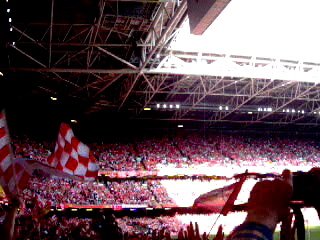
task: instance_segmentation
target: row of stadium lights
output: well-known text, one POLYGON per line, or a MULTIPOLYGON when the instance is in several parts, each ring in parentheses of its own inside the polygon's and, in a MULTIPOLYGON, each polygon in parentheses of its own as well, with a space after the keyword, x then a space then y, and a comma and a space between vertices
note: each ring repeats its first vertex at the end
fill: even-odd
MULTIPOLYGON (((161 109, 159 108, 165 109, 169 108, 170 109, 180 109, 180 104, 169 104, 163 103, 165 104, 159 104, 159 102, 156 106, 157 109, 161 109)), ((282 112, 287 113, 299 113, 303 114, 306 112, 303 110, 288 109, 290 108, 286 109, 283 109, 282 112)), ((270 107, 260 107, 256 110, 258 110, 258 112, 272 112, 272 108, 270 107)), ((226 110, 226 111, 230 110, 228 106, 221 106, 221 105, 218 107, 220 111, 226 110)), ((50 97, 52 101, 57 101, 57 97, 52 97, 52 96, 50 97)), ((151 110, 151 108, 149 107, 145 107, 144 110, 151 110)), ((176 127, 180 128, 183 128, 183 125, 180 124, 176 127)), ((71 120, 72 123, 77 123, 77 121, 75 120, 71 120)), ((312 112, 315 114, 319 114, 320 116, 320 111, 318 112, 312 112)), ((247 113, 249 114, 253 114, 252 110, 247 113)), ((1 71, 0 74, 1 76, 1 71)))
POLYGON ((303 110, 297 110, 297 111, 294 109, 283 109, 282 112, 291 113, 297 113, 295 112, 300 113, 304 114, 306 112, 303 110))
MULTIPOLYGON (((180 104, 158 104, 160 103, 156 104, 156 108, 159 109, 168 109, 166 108, 173 109, 180 109, 180 104)), ((228 112, 229 108, 228 106, 227 106, 219 106, 219 110, 227 110, 228 112)), ((145 107, 144 110, 151 110, 151 108, 149 107, 145 107)))
MULTIPOLYGON (((287 113, 300 113, 304 114, 305 112, 306 111, 302 110, 288 109, 290 108, 286 109, 283 109, 282 112, 287 113)), ((265 108, 259 107, 258 110, 258 112, 272 112, 272 108, 270 107, 263 107, 265 108)), ((316 112, 315 113, 316 115, 316 112)), ((319 113, 320 115, 320 112, 319 113)))
POLYGON ((264 107, 266 108, 259 107, 258 110, 258 112, 272 112, 272 108, 270 107, 264 107))
MULTIPOLYGON (((9 0, 6 0, 7 6, 8 4, 6 11, 6 12, 8 15, 9 29, 10 32, 14 31, 13 30, 12 21, 12 17, 10 16, 11 10, 9 6, 9 0)), ((15 45, 15 42, 12 42, 12 45, 15 45)))
POLYGON ((162 108, 164 109, 168 108, 172 109, 176 108, 174 109, 179 109, 180 108, 180 104, 159 104, 159 103, 156 105, 157 109, 162 108))

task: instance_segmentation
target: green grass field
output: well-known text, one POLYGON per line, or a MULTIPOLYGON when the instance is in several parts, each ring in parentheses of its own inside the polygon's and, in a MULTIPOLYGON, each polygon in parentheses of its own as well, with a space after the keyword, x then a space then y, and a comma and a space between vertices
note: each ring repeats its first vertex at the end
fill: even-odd
MULTIPOLYGON (((306 240, 316 240, 320 239, 320 227, 308 227, 310 228, 306 228, 306 240)), ((279 234, 279 232, 276 232, 274 236, 274 240, 278 240, 280 239, 279 234)))

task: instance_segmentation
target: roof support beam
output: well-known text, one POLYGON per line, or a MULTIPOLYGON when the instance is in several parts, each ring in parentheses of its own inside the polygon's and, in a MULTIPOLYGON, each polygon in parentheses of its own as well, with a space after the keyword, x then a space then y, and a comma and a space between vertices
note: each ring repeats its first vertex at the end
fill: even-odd
POLYGON ((292 96, 289 100, 284 100, 278 99, 275 106, 273 106, 273 111, 268 113, 262 113, 256 120, 256 121, 260 121, 268 117, 278 111, 282 109, 288 105, 304 95, 315 88, 316 88, 316 85, 314 84, 309 84, 309 85, 306 89, 302 90, 302 83, 297 83, 295 87, 294 92, 292 96))

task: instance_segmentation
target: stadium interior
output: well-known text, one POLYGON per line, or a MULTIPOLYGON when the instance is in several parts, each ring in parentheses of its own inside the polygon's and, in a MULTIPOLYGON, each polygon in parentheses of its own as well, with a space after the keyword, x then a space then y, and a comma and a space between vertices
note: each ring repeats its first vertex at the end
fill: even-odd
MULTIPOLYGON (((201 233, 214 235, 221 224, 226 235, 246 217, 241 206, 247 202, 250 191, 257 181, 277 175, 287 168, 294 172, 308 171, 313 167, 319 167, 320 155, 319 135, 320 103, 320 36, 315 30, 320 21, 318 11, 320 4, 317 0, 298 1, 294 0, 202 0, 31 0, 27 1, 0 0, 0 110, 5 109, 13 156, 17 159, 30 159, 46 164, 49 156, 54 152, 60 124, 67 122, 81 142, 87 144, 100 167, 96 181, 88 182, 50 175, 43 171, 35 171, 21 195, 25 203, 16 221, 16 239, 58 239, 141 239, 163 229, 175 237, 192 222, 198 224, 201 233), (234 184, 246 170, 250 174, 243 185, 233 208, 225 217, 218 210, 194 208, 194 201, 203 194, 234 184)), ((313 240, 311 228, 320 224, 317 214, 312 208, 303 208, 307 231, 313 240)), ((2 189, 0 193, 0 222, 6 208, 12 204, 2 189)), ((220 202, 225 202, 229 197, 221 196, 220 202)))

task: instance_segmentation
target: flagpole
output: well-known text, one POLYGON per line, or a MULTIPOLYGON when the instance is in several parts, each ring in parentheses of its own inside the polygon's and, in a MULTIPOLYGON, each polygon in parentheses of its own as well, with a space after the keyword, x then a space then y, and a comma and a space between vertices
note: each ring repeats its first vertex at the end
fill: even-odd
POLYGON ((244 174, 240 177, 240 180, 235 184, 237 184, 228 198, 228 199, 223 207, 220 212, 213 224, 209 232, 208 231, 208 235, 210 235, 210 233, 215 225, 222 214, 225 215, 229 212, 229 209, 231 204, 234 205, 234 201, 235 201, 240 191, 243 184, 246 179, 248 172, 248 170, 246 170, 244 174))

